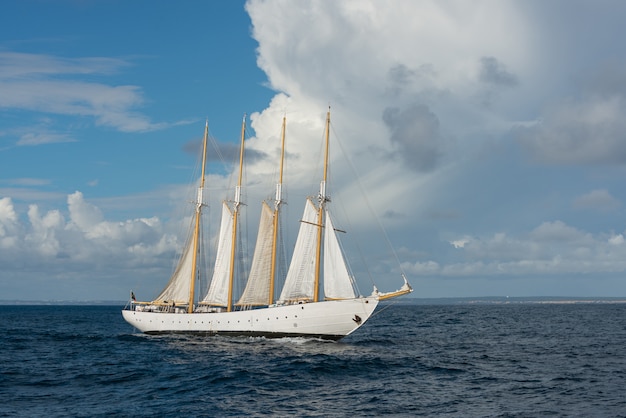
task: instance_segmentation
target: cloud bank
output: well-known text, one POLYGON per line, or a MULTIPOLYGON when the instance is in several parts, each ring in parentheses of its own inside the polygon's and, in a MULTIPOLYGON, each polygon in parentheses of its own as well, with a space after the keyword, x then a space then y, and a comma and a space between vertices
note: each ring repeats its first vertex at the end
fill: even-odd
MULTIPOLYGON (((253 35, 259 43, 258 65, 266 72, 270 85, 287 97, 275 101, 254 120, 261 148, 265 123, 276 123, 263 117, 286 109, 289 123, 304 125, 303 111, 321 114, 320 108, 331 102, 338 136, 354 158, 357 171, 364 173, 377 213, 393 213, 394 237, 405 246, 403 268, 419 277, 528 277, 575 274, 600 275, 624 272, 623 232, 623 219, 618 217, 609 230, 586 231, 576 226, 576 215, 557 211, 547 184, 561 182, 572 193, 561 206, 562 211, 583 209, 599 213, 616 212, 622 197, 613 196, 604 186, 590 192, 586 180, 577 188, 556 171, 562 165, 607 167, 622 164, 626 114, 623 77, 613 62, 616 54, 626 63, 626 57, 613 43, 603 44, 601 54, 586 47, 603 41, 587 31, 585 44, 561 42, 578 31, 577 25, 590 8, 581 4, 570 8, 557 29, 549 24, 560 8, 535 3, 497 2, 421 2, 399 1, 383 8, 375 1, 301 2, 296 9, 281 1, 268 2, 251 0, 246 4, 253 23, 253 35), (431 213, 455 213, 455 217, 437 217, 437 225, 426 223, 431 213), (582 65, 584 55, 594 56, 594 66, 582 65), (543 164, 532 173, 532 164, 543 164), (475 224, 484 229, 477 235, 475 224), (533 207, 532 202, 547 202, 533 207), (445 249, 443 242, 454 243, 445 249)), ((594 7, 592 15, 598 25, 612 21, 605 33, 621 31, 610 16, 625 7, 613 1, 594 7)), ((316 125, 309 122, 310 131, 298 130, 297 154, 311 152, 304 143, 314 142, 316 125)), ((340 191, 355 191, 351 183, 338 184, 340 191)), ((563 294, 571 291, 564 280, 563 294)))
POLYGON ((108 286, 113 288, 130 284, 141 287, 143 281, 158 280, 163 278, 150 278, 150 272, 157 271, 161 273, 170 269, 174 256, 181 246, 180 237, 170 234, 158 218, 148 218, 132 219, 120 222, 106 221, 100 209, 85 200, 81 192, 75 192, 67 197, 67 207, 63 210, 52 210, 42 213, 37 205, 30 205, 25 215, 16 212, 12 198, 0 198, 0 262, 3 267, 3 286, 12 287, 20 286, 19 280, 26 274, 31 276, 27 281, 30 300, 47 300, 51 299, 68 300, 90 294, 93 299, 115 298, 110 291, 98 297, 97 291, 108 286), (76 278, 80 279, 72 290, 58 285, 76 278), (38 283, 46 287, 40 288, 32 285, 38 283))
MULTIPOLYGON (((267 76, 267 86, 277 92, 267 107, 250 115, 255 135, 248 142, 251 158, 246 180, 249 186, 269 185, 267 193, 251 191, 247 197, 250 213, 257 211, 254 203, 272 192, 279 152, 280 122, 287 116, 287 150, 285 179, 291 220, 296 224, 304 197, 317 191, 325 113, 330 104, 332 113, 331 197, 345 214, 342 221, 355 231, 373 229, 369 209, 382 215, 392 241, 397 247, 400 266, 413 280, 418 296, 463 296, 474 285, 488 294, 492 288, 483 284, 484 277, 502 284, 513 278, 536 278, 535 289, 517 288, 519 296, 552 292, 582 295, 590 289, 605 295, 626 294, 624 240, 626 220, 621 213, 624 164, 626 160, 626 79, 623 75, 626 55, 616 40, 623 38, 624 30, 618 18, 626 12, 623 2, 475 2, 395 0, 384 4, 373 0, 320 1, 250 0, 245 5, 252 22, 252 35, 258 43, 257 63, 267 76), (586 287, 570 288, 573 276, 588 279, 586 287), (542 288, 542 279, 559 277, 558 285, 542 288), (365 202, 352 198, 364 189, 370 198, 365 202), (432 292, 424 283, 438 286, 432 292)), ((0 198, 0 240, 2 263, 16 276, 26 268, 46 269, 60 282, 72 272, 97 271, 99 277, 125 276, 103 290, 110 295, 128 288, 128 276, 149 280, 149 272, 165 280, 172 254, 181 241, 156 217, 111 221, 79 192, 67 196, 67 207, 42 213, 36 204, 21 212, 11 197, 0 198)), ((45 55, 0 52, 0 108, 93 119, 97 125, 127 132, 148 131, 160 127, 139 111, 144 101, 141 87, 128 84, 114 86, 85 77, 95 75, 101 79, 128 66, 129 62, 115 58, 62 58, 45 55)), ((383 290, 397 287, 398 267, 387 264, 392 255, 374 248, 374 239, 360 239, 366 257, 375 264, 370 273, 383 290)), ((70 133, 43 129, 19 132, 19 146, 74 141, 70 133)), ((214 188, 227 190, 228 179, 215 175, 214 188)), ((356 273, 368 275, 358 264, 356 273)))

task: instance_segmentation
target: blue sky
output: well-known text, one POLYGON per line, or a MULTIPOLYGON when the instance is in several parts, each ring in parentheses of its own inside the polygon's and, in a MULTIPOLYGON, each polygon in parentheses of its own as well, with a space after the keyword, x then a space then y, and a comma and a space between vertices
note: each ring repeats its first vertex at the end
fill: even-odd
MULTIPOLYGON (((73 300, 124 299, 131 287, 149 298, 166 282, 182 237, 177 209, 184 201, 197 159, 193 151, 202 134, 205 119, 227 160, 238 139, 242 114, 250 114, 248 155, 251 163, 246 172, 249 225, 258 217, 258 202, 271 194, 282 115, 288 118, 287 179, 290 185, 287 218, 296 226, 304 196, 315 192, 324 114, 329 103, 333 110, 333 136, 341 145, 333 156, 333 201, 344 214, 342 226, 358 237, 360 257, 369 261, 367 270, 359 260, 351 263, 363 293, 370 293, 370 275, 383 292, 399 287, 399 268, 374 231, 368 207, 378 214, 418 297, 507 296, 626 296, 626 227, 624 182, 626 175, 626 53, 619 43, 626 33, 621 22, 626 6, 620 1, 488 2, 389 1, 383 9, 377 1, 255 1, 245 2, 85 1, 24 1, 3 3, 0 24, 0 299, 54 299, 73 300), (355 199, 360 188, 368 190, 368 201, 355 199), (341 149, 351 156, 349 165, 340 161, 341 149), (351 166, 360 174, 360 182, 348 173, 351 166)), ((229 164, 212 163, 209 190, 216 203, 229 188, 229 164)), ((288 248, 297 227, 289 227, 288 248)))

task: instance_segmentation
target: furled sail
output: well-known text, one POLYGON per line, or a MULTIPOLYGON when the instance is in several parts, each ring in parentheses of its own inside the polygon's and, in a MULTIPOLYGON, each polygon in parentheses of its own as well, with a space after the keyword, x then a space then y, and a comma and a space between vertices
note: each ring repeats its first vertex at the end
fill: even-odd
POLYGON ((228 206, 227 202, 223 202, 221 223, 214 272, 208 291, 201 303, 206 305, 223 306, 228 306, 230 258, 233 244, 232 240, 233 214, 228 206))
POLYGON ((273 212, 266 202, 263 202, 259 227, 255 249, 251 266, 250 276, 241 297, 237 303, 237 305, 251 306, 268 305, 270 286, 273 243, 273 212))
MULTIPOLYGON (((193 259, 194 248, 197 248, 194 243, 196 238, 194 234, 190 233, 177 266, 174 272, 166 286, 153 302, 158 303, 166 303, 187 304, 190 290, 190 277, 192 277, 193 259)), ((196 213, 192 218, 191 225, 195 224, 196 213)))
POLYGON ((330 216, 328 211, 326 211, 325 239, 324 240, 324 293, 326 299, 346 299, 355 298, 357 295, 354 289, 354 283, 348 271, 342 251, 330 216))
POLYGON ((304 212, 295 246, 294 251, 284 286, 280 295, 279 302, 283 302, 298 300, 313 300, 315 277, 315 263, 317 244, 317 209, 311 200, 307 199, 304 212))

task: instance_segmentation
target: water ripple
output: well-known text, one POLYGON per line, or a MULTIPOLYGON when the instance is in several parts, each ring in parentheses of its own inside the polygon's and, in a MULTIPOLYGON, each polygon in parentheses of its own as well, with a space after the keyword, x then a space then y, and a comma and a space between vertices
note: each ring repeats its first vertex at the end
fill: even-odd
POLYGON ((0 394, 0 416, 183 416, 288 416, 455 416, 527 417, 544 416, 625 416, 626 404, 622 392, 626 384, 626 305, 449 305, 433 306, 397 304, 377 315, 356 333, 337 343, 299 338, 277 339, 228 337, 148 336, 133 331, 120 317, 119 307, 46 306, 42 307, 1 307, 0 394))

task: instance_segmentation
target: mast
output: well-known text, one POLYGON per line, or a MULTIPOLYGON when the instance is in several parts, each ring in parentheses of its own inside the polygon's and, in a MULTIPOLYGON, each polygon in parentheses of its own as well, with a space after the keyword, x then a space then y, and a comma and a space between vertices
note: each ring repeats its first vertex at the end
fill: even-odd
POLYGON ((275 276, 276 265, 277 247, 277 243, 279 224, 279 211, 282 201, 282 191, 283 169, 284 159, 285 141, 286 119, 284 115, 283 120, 281 136, 281 154, 279 174, 279 180, 276 186, 276 192, 274 206, 272 253, 270 276, 270 280, 268 302, 268 306, 273 303, 275 276))
POLYGON ((326 202, 329 200, 326 194, 326 188, 329 154, 329 140, 330 118, 330 105, 329 107, 326 118, 325 139, 325 149, 324 166, 323 179, 320 185, 318 216, 317 219, 318 231, 316 264, 315 269, 314 296, 314 302, 318 302, 319 300, 320 272, 321 274, 321 256, 323 224, 324 220, 323 216, 326 202))
POLYGON ((203 145, 202 164, 200 185, 198 191, 196 205, 196 216, 194 234, 194 243, 192 265, 190 281, 190 286, 188 308, 188 313, 192 313, 193 309, 195 294, 195 279, 197 267, 197 259, 199 246, 200 230, 200 222, 203 203, 203 192, 205 181, 206 154, 207 152, 208 128, 208 119, 205 124, 205 129, 203 141, 203 145))
POLYGON ((233 212, 232 244, 230 264, 230 274, 228 292, 228 301, 227 310, 228 312, 232 311, 232 300, 234 281, 235 260, 236 250, 237 225, 238 221, 238 210, 241 203, 241 194, 242 176, 243 166, 244 146, 246 119, 246 115, 244 114, 242 123, 241 134, 240 157, 238 183, 236 187, 233 212))

